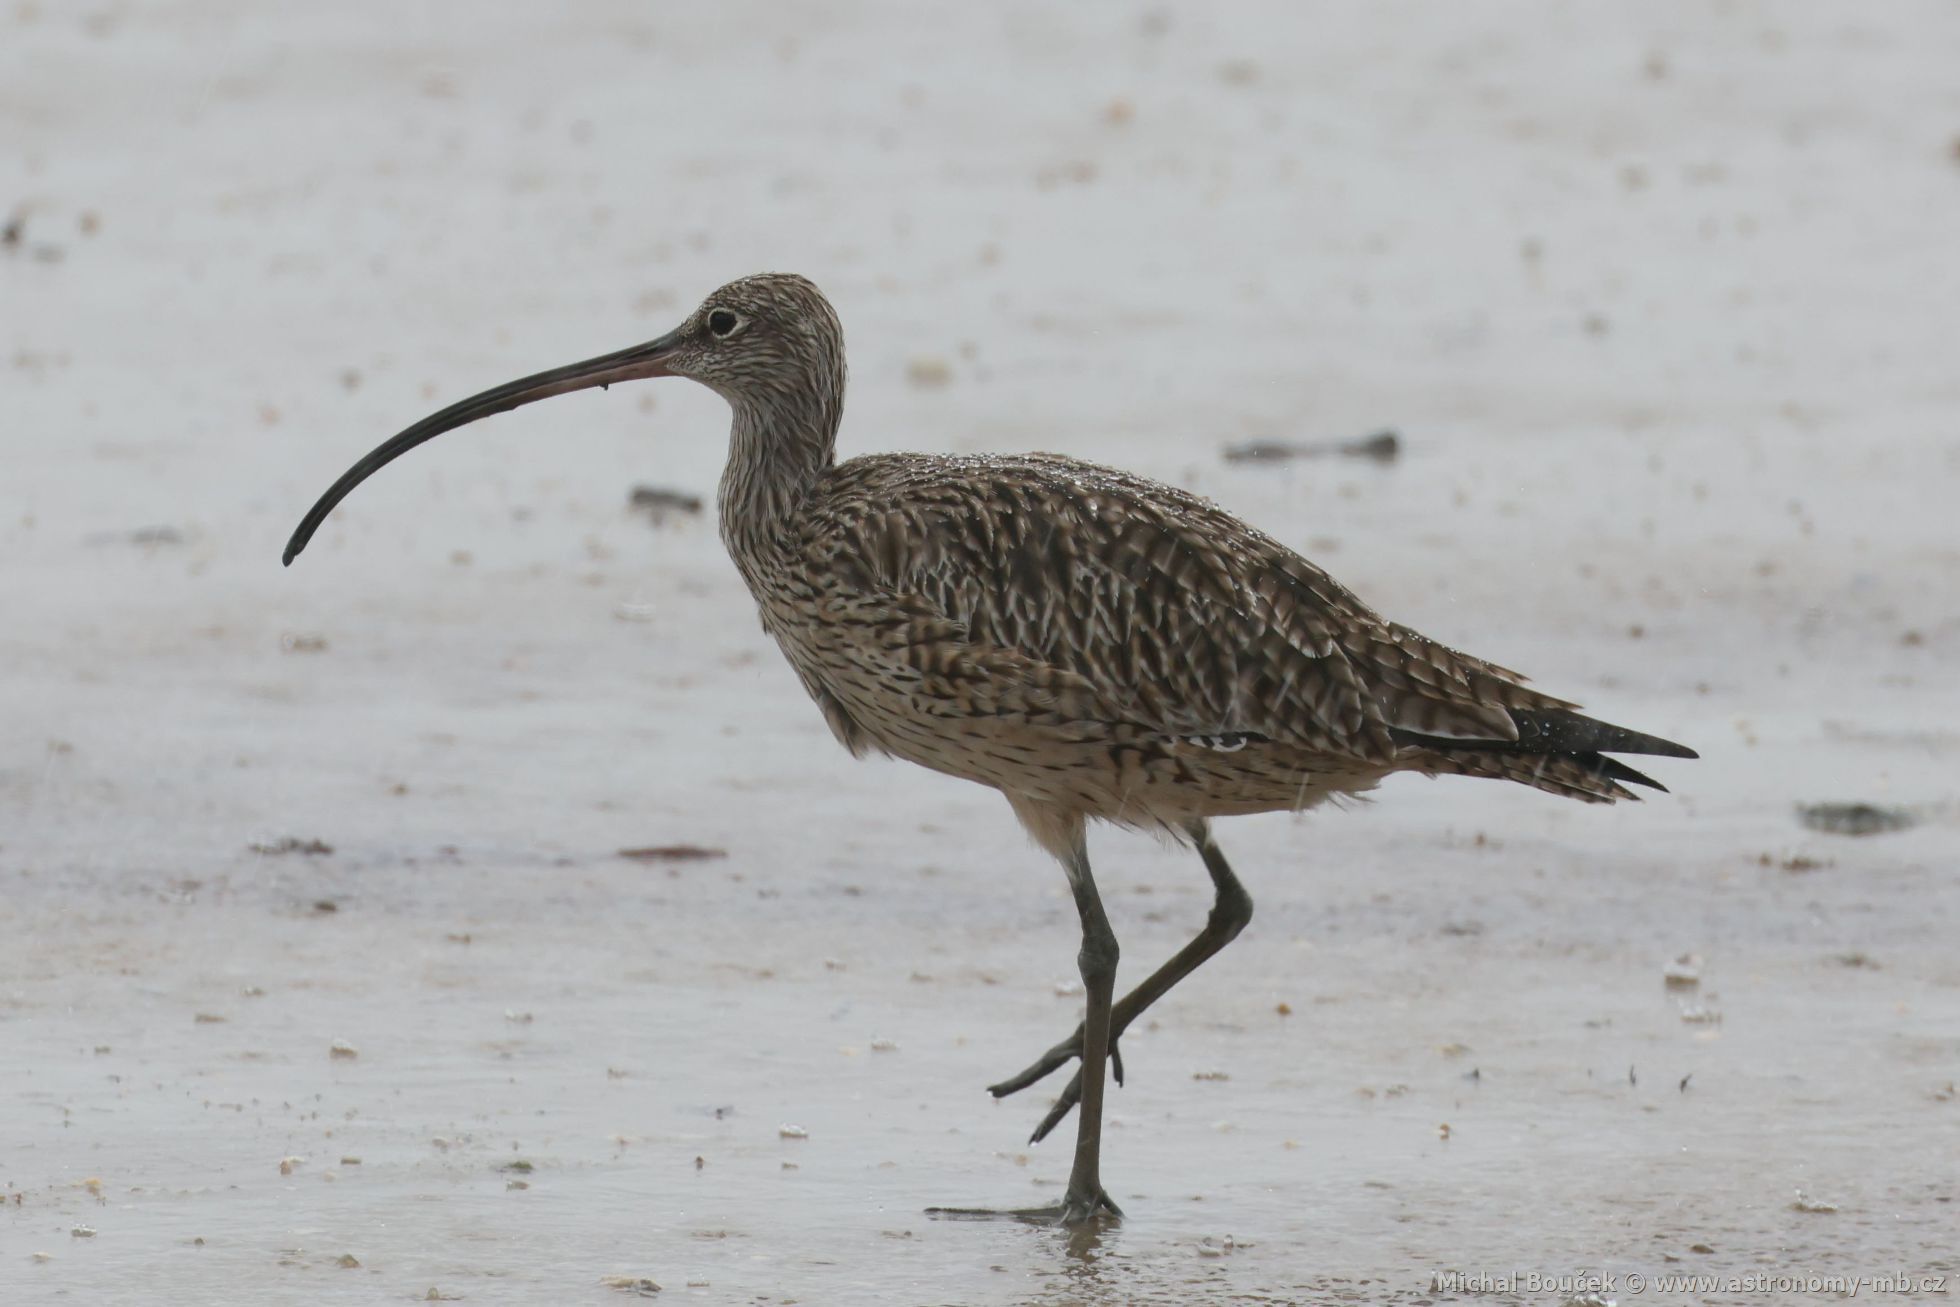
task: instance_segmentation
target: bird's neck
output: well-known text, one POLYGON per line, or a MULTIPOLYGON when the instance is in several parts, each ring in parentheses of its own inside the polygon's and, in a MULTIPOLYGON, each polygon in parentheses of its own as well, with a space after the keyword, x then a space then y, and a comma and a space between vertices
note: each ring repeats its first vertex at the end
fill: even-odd
POLYGON ((782 546, 814 486, 833 464, 836 435, 841 418, 842 385, 827 394, 805 391, 793 401, 735 400, 728 459, 719 487, 720 532, 727 548, 753 589, 758 577, 754 574, 782 546))

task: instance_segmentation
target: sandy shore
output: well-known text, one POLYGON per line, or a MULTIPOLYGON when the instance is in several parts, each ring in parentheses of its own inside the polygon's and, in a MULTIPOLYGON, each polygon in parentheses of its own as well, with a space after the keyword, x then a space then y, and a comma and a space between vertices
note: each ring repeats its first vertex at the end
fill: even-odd
MULTIPOLYGON (((1923 1277, 1959 1282, 1960 537, 1956 537, 1960 15, 1944 5, 1639 6, 1263 6, 1226 19, 1126 5, 976 7, 932 21, 873 3, 780 13, 769 5, 62 6, 41 0, 0 13, 0 695, 0 1303, 612 1303, 635 1291, 713 1303, 1559 1302, 1596 1275, 1618 1303, 1841 1301, 1817 1276, 1913 1276, 1916 1289, 1859 1299, 1942 1302, 1923 1277), (1704 756, 1654 768, 1675 793, 1603 811, 1492 783, 1397 780, 1359 810, 1228 822, 1218 834, 1259 904, 1251 930, 1127 1038, 1104 1169, 1130 1220, 1087 1246, 1051 1231, 927 1220, 928 1204, 1041 1201, 1067 1173, 1066 1140, 1024 1146, 1052 1086, 996 1104, 983 1091, 1071 1028, 1075 923, 1061 877, 990 792, 840 752, 765 635, 713 531, 725 409, 679 382, 580 395, 451 435, 360 490, 289 573, 277 555, 298 514, 354 457, 429 409, 498 381, 657 335, 721 280, 764 267, 804 271, 827 289, 851 332, 854 384, 843 449, 1058 450, 1184 483, 1275 532, 1397 618, 1704 756), (1346 437, 1396 427, 1400 459, 1227 463, 1231 441, 1346 437), (1855 838, 1806 829, 1798 803, 1864 801, 1911 814, 1912 829, 1855 838), (636 483, 707 497, 657 526, 626 504, 636 483), (675 844, 715 856, 632 860, 618 850, 675 844)), ((1113 831, 1092 843, 1131 979, 1179 946, 1208 906, 1196 857, 1113 831)))

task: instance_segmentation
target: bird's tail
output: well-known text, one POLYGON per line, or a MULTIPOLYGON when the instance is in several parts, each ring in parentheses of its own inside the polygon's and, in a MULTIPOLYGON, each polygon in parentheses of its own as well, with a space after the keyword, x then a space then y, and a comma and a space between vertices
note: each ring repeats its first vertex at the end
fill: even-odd
POLYGON ((1699 754, 1685 746, 1560 709, 1510 709, 1519 737, 1514 741, 1460 739, 1396 730, 1391 735, 1405 752, 1404 763, 1411 769, 1433 774, 1458 774, 1511 780, 1553 793, 1594 803, 1638 798, 1626 785, 1639 785, 1666 792, 1665 785, 1605 755, 1613 752, 1694 759, 1699 754))

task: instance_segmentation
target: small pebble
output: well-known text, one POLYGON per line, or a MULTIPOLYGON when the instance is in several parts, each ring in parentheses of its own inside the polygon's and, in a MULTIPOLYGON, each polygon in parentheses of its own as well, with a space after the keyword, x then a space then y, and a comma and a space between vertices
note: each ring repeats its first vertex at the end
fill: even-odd
POLYGON ((1216 74, 1218 79, 1228 85, 1243 87, 1252 85, 1260 79, 1261 69, 1257 62, 1248 58, 1234 58, 1217 65, 1216 74))
POLYGON ((945 360, 932 357, 913 358, 908 364, 906 374, 908 382, 916 388, 925 389, 939 389, 949 385, 953 377, 951 366, 945 360))
POLYGON ((702 512, 703 500, 699 495, 663 487, 640 485, 633 488, 629 496, 629 506, 648 513, 656 523, 675 513, 694 515, 702 512))

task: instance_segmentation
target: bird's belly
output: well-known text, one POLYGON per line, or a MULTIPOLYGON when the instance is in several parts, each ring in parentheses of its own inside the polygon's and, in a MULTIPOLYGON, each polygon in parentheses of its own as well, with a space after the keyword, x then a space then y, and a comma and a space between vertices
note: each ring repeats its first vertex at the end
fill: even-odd
POLYGON ((947 706, 909 695, 853 669, 827 669, 806 678, 839 739, 858 754, 873 749, 932 770, 1101 819, 1136 825, 1174 825, 1198 818, 1308 808, 1335 794, 1372 789, 1384 770, 1267 743, 1225 750, 1184 739, 1156 735, 1130 724, 1017 713, 978 715, 945 710, 947 706))

